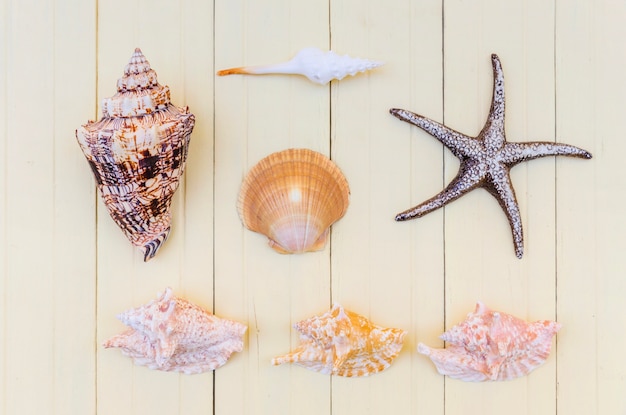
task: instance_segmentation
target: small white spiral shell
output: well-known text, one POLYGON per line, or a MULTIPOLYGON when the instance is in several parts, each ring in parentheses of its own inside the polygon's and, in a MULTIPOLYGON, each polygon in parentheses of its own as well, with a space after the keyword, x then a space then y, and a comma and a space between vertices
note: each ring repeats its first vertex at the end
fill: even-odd
POLYGON ((384 64, 381 62, 358 58, 353 58, 347 55, 338 55, 332 51, 325 52, 316 48, 305 48, 299 52, 289 61, 271 65, 240 67, 222 70, 217 73, 220 76, 235 74, 296 74, 305 76, 313 82, 324 85, 335 79, 340 80, 348 75, 353 76, 358 73, 368 71, 384 64))

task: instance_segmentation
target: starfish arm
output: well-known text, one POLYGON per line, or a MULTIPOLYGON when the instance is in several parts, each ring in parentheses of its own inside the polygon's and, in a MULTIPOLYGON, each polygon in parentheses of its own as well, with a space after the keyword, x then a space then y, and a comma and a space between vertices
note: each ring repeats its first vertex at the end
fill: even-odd
POLYGON ((498 127, 503 137, 504 135, 505 98, 504 83, 504 78, 501 63, 496 53, 491 55, 493 71, 493 90, 492 101, 488 119, 489 122, 496 120, 501 120, 498 127))
POLYGON ((487 120, 477 139, 483 142, 486 148, 493 151, 500 150, 505 143, 505 127, 504 129, 505 109, 504 78, 501 64, 497 55, 492 54, 493 78, 493 90, 491 106, 487 120))
POLYGON ((512 185, 508 171, 504 170, 501 174, 496 175, 491 180, 485 187, 497 200, 505 213, 511 228, 513 240, 516 256, 521 259, 523 255, 524 246, 522 221, 514 189, 512 185))
POLYGON ((395 216, 395 221, 403 221, 421 217, 457 199, 476 188, 481 186, 484 182, 485 173, 481 173, 480 166, 475 163, 468 162, 461 163, 461 167, 456 177, 447 185, 445 189, 433 197, 412 208, 400 213, 395 216))
POLYGON ((406 110, 393 108, 389 112, 399 119, 414 125, 422 129, 430 134, 451 150, 456 157, 467 157, 471 154, 475 154, 479 148, 479 144, 476 139, 465 135, 450 128, 442 124, 412 112, 406 110))
POLYGON ((591 159, 592 155, 585 150, 571 145, 551 142, 526 142, 522 143, 506 143, 504 148, 501 154, 503 163, 512 166, 524 161, 532 160, 538 158, 550 156, 565 156, 591 159))

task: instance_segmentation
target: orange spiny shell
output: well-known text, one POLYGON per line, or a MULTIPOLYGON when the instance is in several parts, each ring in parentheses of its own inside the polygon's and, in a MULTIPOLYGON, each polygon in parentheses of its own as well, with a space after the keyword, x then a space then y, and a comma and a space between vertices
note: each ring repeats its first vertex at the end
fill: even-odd
POLYGON ((271 154, 260 161, 249 171, 244 180, 239 194, 237 206, 239 215, 245 227, 268 237, 270 247, 281 253, 298 253, 321 250, 325 244, 330 226, 344 215, 349 203, 349 188, 347 180, 338 167, 327 157, 317 152, 306 149, 289 149, 271 154))
POLYGON ((446 349, 434 349, 420 343, 417 348, 419 352, 430 357, 440 374, 465 381, 510 380, 527 374, 544 363, 550 353, 552 338, 562 326, 556 322, 543 320, 530 323, 505 313, 490 310, 479 301, 474 312, 470 313, 465 320, 444 333, 440 338, 449 343, 446 349))
POLYGON ((294 326, 300 333, 301 343, 295 351, 272 359, 272 364, 294 363, 317 372, 348 377, 361 377, 380 372, 388 367, 401 351, 406 331, 395 328, 383 328, 375 325, 363 316, 344 309, 341 305, 335 304, 330 311, 295 324, 294 326))

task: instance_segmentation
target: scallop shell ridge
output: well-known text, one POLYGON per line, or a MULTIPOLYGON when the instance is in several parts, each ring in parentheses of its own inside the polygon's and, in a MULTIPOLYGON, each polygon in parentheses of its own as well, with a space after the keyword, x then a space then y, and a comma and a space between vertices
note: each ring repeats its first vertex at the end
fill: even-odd
POLYGON ((105 348, 120 348, 123 354, 133 359, 135 364, 158 370, 179 372, 187 374, 195 374, 217 369, 226 363, 234 352, 243 351, 243 337, 248 327, 239 322, 223 319, 182 298, 173 296, 172 289, 168 288, 154 300, 144 305, 121 313, 117 318, 130 328, 102 343, 105 348))
POLYGON ((508 314, 491 310, 479 301, 475 311, 469 314, 465 320, 444 333, 440 338, 448 343, 445 349, 431 348, 421 343, 418 346, 418 352, 426 355, 432 360, 440 374, 461 380, 474 382, 511 380, 525 375, 544 364, 549 355, 553 337, 561 327, 559 323, 547 320, 542 320, 530 323, 508 314))
POLYGON ((362 377, 380 372, 388 368, 401 351, 406 331, 395 328, 385 328, 377 326, 363 316, 344 309, 340 304, 335 304, 330 311, 295 324, 294 328, 300 332, 300 345, 290 353, 272 359, 272 365, 279 365, 285 363, 292 363, 323 374, 329 374, 348 377, 362 377))
POLYGON ((76 137, 94 175, 104 203, 110 215, 132 244, 140 248, 146 261, 153 257, 168 237, 171 224, 170 203, 184 171, 190 137, 196 118, 185 108, 180 108, 171 104, 169 87, 160 85, 157 80, 157 76, 140 49, 136 49, 117 84, 117 94, 102 101, 103 118, 96 122, 91 121, 76 130, 76 137))
POLYGON ((349 203, 349 185, 341 170, 328 158, 322 154, 308 149, 289 149, 271 154, 260 161, 247 173, 240 190, 237 205, 239 215, 245 227, 268 237, 270 246, 279 253, 300 253, 324 249, 330 226, 344 215, 349 203))

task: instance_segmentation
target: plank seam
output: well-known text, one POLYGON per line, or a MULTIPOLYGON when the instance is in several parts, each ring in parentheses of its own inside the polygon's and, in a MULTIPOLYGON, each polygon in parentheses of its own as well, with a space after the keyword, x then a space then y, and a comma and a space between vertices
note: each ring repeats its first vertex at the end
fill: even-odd
MULTIPOLYGON (((98 190, 96 189, 93 196, 94 200, 94 216, 93 220, 94 226, 94 294, 94 314, 96 323, 94 326, 94 400, 94 413, 97 414, 99 406, 98 401, 99 395, 98 391, 99 387, 98 358, 99 353, 98 344, 98 323, 99 295, 98 297, 99 275, 98 271, 99 267, 99 248, 98 243, 99 239, 98 224, 98 190)), ((98 102, 99 62, 99 0, 95 0, 95 7, 94 24, 95 30, 94 34, 95 56, 95 64, 94 95, 95 99, 94 106, 95 111, 94 120, 97 120, 98 102)))
MULTIPOLYGON (((554 218, 555 230, 553 244, 554 242, 554 293, 555 297, 554 310, 555 321, 558 321, 559 296, 558 295, 558 235, 557 206, 558 201, 557 197, 556 160, 556 156, 553 164, 554 172, 554 213, 554 218)), ((558 22, 557 15, 557 6, 556 1, 553 4, 553 31, 553 67, 554 89, 554 141, 557 141, 558 133, 558 124, 557 120, 558 116, 557 107, 558 94, 557 92, 558 88, 557 67, 558 63, 557 56, 557 26, 558 22)), ((559 414, 558 393, 559 376, 558 351, 558 334, 555 338, 555 351, 552 353, 555 357, 555 371, 554 396, 555 414, 559 414)))
MULTIPOLYGON (((445 0, 442 0, 441 5, 441 75, 442 115, 442 123, 445 124, 446 105, 445 94, 445 0)), ((446 270, 446 222, 446 206, 443 207, 442 222, 442 233, 444 237, 442 239, 442 251, 443 287, 443 331, 445 333, 447 317, 446 313, 447 309, 446 270)), ((446 414, 446 399, 447 377, 443 375, 443 413, 446 414)), ((442 185, 445 186, 445 150, 442 145, 442 185)))

